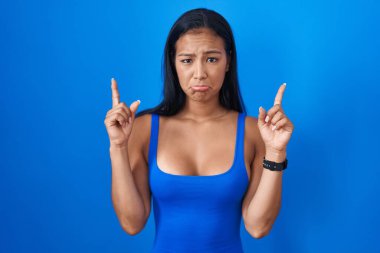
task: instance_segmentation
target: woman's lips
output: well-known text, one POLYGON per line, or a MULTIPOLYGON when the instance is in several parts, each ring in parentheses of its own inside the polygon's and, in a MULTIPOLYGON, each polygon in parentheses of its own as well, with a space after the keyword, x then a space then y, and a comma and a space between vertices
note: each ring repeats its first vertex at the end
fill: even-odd
POLYGON ((207 91, 209 88, 209 86, 192 86, 191 88, 195 91, 207 91))

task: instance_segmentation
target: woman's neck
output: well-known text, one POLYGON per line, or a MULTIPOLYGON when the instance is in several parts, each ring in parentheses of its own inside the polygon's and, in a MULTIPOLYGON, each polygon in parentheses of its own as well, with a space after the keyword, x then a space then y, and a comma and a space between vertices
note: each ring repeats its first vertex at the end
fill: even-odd
POLYGON ((177 117, 182 119, 186 118, 187 119, 191 119, 198 122, 201 122, 213 119, 219 118, 225 115, 229 112, 229 110, 225 108, 219 103, 218 99, 214 99, 213 101, 198 101, 187 99, 187 100, 183 109, 176 115, 177 117))

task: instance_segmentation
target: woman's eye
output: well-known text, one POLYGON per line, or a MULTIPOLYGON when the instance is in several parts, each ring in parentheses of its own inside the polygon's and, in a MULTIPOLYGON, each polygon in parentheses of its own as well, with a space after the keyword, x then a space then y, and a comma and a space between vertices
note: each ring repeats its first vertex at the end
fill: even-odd
MULTIPOLYGON (((218 59, 213 57, 209 57, 207 60, 208 62, 215 63, 218 59)), ((192 60, 190 59, 184 59, 182 60, 179 61, 186 64, 191 63, 192 60)))
POLYGON ((191 62, 191 59, 185 59, 180 61, 183 63, 189 63, 190 60, 191 62))

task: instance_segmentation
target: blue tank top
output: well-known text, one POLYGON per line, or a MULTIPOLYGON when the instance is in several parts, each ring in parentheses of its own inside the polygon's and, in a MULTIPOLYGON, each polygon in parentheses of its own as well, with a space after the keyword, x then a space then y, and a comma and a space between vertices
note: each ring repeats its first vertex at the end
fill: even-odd
POLYGON ((245 113, 239 113, 237 127, 233 165, 229 170, 221 174, 200 176, 170 174, 163 171, 157 166, 157 151, 159 123, 159 114, 152 114, 152 120, 148 159, 149 165, 149 183, 151 191, 156 229, 153 248, 151 252, 158 253, 170 252, 174 253, 197 252, 218 253, 225 252, 242 253, 243 249, 241 241, 240 232, 242 209, 242 202, 249 183, 244 160, 244 141, 245 113))

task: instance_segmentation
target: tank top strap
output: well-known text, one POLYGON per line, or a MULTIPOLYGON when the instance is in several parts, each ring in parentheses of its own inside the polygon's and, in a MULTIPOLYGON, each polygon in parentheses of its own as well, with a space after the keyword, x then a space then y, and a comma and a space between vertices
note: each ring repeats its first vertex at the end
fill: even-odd
POLYGON ((237 139, 236 154, 238 157, 237 161, 244 161, 244 143, 245 125, 245 121, 246 113, 242 112, 243 113, 239 113, 238 117, 238 123, 237 128, 238 126, 237 133, 237 139))
POLYGON ((156 158, 157 150, 158 139, 159 119, 158 114, 154 113, 152 113, 151 116, 151 127, 150 142, 149 147, 148 162, 150 165, 154 164, 156 158))

